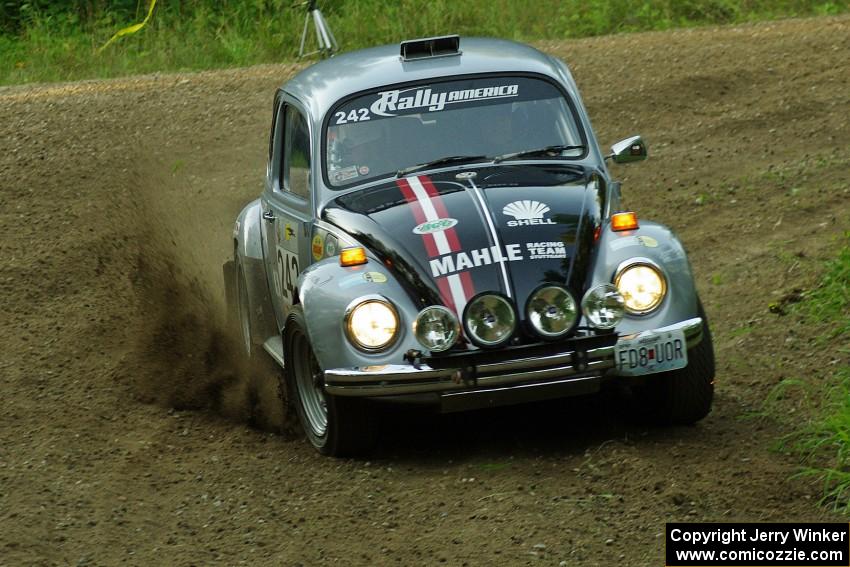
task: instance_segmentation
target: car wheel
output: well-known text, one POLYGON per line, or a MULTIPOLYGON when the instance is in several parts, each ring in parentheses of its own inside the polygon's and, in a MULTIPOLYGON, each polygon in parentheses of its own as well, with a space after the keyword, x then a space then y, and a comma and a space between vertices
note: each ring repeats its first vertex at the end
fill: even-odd
POLYGON ((713 401, 715 364, 712 338, 707 318, 700 302, 698 309, 699 316, 703 319, 703 332, 702 341, 688 352, 688 365, 683 369, 645 377, 647 382, 634 391, 635 410, 638 416, 652 422, 664 425, 679 425, 692 424, 702 419, 710 412, 713 401))
POLYGON ((322 371, 317 361, 308 337, 303 312, 300 306, 294 306, 287 322, 284 332, 284 352, 286 389, 290 402, 294 406, 308 441, 322 454, 337 457, 356 456, 366 452, 374 446, 377 429, 372 407, 364 400, 329 395, 324 392, 322 371))

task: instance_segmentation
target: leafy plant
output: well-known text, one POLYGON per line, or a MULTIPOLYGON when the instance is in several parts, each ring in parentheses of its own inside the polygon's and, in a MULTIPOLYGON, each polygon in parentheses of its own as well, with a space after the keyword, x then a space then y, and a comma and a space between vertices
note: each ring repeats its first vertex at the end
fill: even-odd
MULTIPOLYGON (((151 0, 0 0, 0 84, 105 77, 156 71, 208 69, 292 60, 297 54, 304 17, 303 8, 292 9, 292 0, 175 0, 157 3, 153 14, 151 0), (125 22, 143 21, 122 29, 125 22), (110 41, 109 49, 97 50, 110 41)), ((523 41, 591 36, 630 31, 640 31, 844 12, 850 10, 850 4, 819 0, 544 0, 532 3, 509 0, 347 0, 325 0, 318 3, 344 49, 353 49, 412 38, 450 33, 504 37, 523 41)))
MULTIPOLYGON (((786 443, 802 457, 803 467, 797 476, 814 477, 823 483, 824 493, 823 502, 831 504, 835 508, 850 509, 850 366, 840 364, 840 355, 850 355, 850 351, 846 348, 835 353, 836 370, 826 394, 823 408, 817 417, 801 431, 786 439, 786 443)), ((800 311, 809 322, 826 326, 824 343, 829 344, 839 344, 842 338, 850 335, 850 231, 844 234, 848 243, 841 248, 836 259, 829 262, 820 285, 806 295, 805 300, 794 308, 800 311)))

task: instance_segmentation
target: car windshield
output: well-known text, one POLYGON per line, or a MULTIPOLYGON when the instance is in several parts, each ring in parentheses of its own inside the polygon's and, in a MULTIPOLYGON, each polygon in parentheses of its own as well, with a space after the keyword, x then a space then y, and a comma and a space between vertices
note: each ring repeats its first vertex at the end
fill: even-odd
POLYGON ((558 146, 568 148, 561 151, 529 154, 528 159, 544 157, 578 158, 584 154, 584 141, 573 111, 559 88, 545 80, 528 77, 495 77, 491 76, 447 81, 371 93, 346 100, 331 111, 326 132, 326 174, 332 187, 339 188, 414 170, 417 165, 437 162, 441 165, 459 164, 558 146))

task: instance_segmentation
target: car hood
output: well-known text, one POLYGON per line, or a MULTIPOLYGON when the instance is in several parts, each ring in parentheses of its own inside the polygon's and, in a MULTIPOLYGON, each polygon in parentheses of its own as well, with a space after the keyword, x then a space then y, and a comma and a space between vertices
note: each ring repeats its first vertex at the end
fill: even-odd
POLYGON ((422 305, 442 303, 461 316, 465 305, 476 295, 485 292, 496 292, 513 299, 522 320, 528 295, 544 283, 566 284, 578 302, 582 297, 600 228, 604 194, 603 179, 594 172, 573 166, 502 165, 470 170, 407 177, 343 195, 331 201, 323 212, 323 218, 350 234, 372 250, 403 282, 416 302, 422 305))

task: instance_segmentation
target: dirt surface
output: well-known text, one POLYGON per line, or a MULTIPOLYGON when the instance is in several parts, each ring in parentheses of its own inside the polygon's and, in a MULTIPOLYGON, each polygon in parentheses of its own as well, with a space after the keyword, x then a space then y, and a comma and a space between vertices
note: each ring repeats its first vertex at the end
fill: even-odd
POLYGON ((836 517, 816 505, 820 487, 792 476, 795 459, 771 448, 807 411, 802 399, 770 395, 782 378, 800 378, 820 392, 840 356, 837 346, 812 340, 817 328, 768 311, 796 288, 809 289, 850 223, 850 17, 842 17, 540 44, 571 64, 603 144, 640 132, 650 145, 650 161, 618 169, 627 201, 640 215, 672 225, 687 246, 715 336, 718 365, 716 409, 695 428, 653 429, 626 423, 608 396, 449 416, 389 412, 381 445, 369 461, 322 459, 296 435, 267 433, 246 422, 252 395, 220 332, 223 305, 219 269, 228 254, 231 224, 242 205, 260 192, 273 90, 293 72, 292 66, 266 66, 219 72, 0 89, 0 304, 2 404, 0 411, 0 565, 414 564, 662 565, 665 521, 817 521, 836 517))

